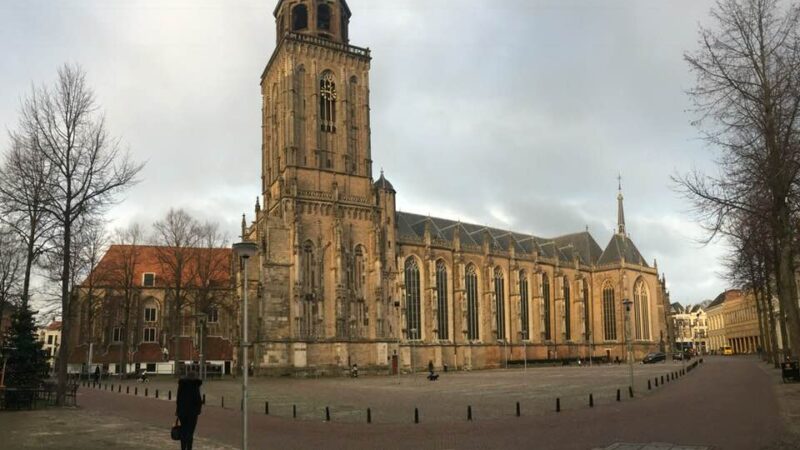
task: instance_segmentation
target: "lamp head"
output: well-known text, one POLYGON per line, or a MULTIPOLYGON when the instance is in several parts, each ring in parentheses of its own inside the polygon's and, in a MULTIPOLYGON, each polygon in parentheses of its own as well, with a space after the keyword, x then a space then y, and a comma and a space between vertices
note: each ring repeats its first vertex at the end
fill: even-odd
POLYGON ((232 249, 235 255, 241 258, 247 259, 255 255, 257 251, 257 247, 255 243, 249 242, 241 242, 233 244, 232 249))

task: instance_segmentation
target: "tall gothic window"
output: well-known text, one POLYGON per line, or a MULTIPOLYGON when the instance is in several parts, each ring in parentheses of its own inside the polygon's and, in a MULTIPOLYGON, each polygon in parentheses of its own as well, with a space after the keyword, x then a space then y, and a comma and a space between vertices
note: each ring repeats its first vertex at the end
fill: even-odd
POLYGON ((332 133, 336 133, 336 104, 337 94, 335 80, 332 72, 326 70, 320 79, 320 121, 321 131, 332 133))
POLYGON ((332 16, 332 12, 330 6, 323 4, 319 4, 317 11, 317 28, 320 30, 325 30, 329 31, 331 28, 332 16))
POLYGON ((543 330, 545 340, 551 340, 551 323, 550 304, 551 300, 549 279, 547 273, 542 273, 542 294, 543 304, 542 313, 544 324, 543 330))
POLYGON ((292 30, 295 31, 306 29, 308 26, 308 11, 306 6, 302 4, 295 6, 292 10, 292 30))
POLYGON ((650 340, 650 322, 649 299, 649 293, 646 285, 641 278, 634 284, 634 304, 636 335, 636 339, 641 340, 650 340))
POLYGON ((438 339, 443 340, 449 339, 447 286, 447 270, 444 261, 438 260, 436 264, 436 280, 437 308, 438 312, 437 319, 438 339))
POLYGON ((591 331, 590 324, 590 306, 589 291, 588 282, 584 279, 582 284, 583 294, 583 315, 584 337, 585 341, 589 341, 591 331))
POLYGON ((405 280, 406 302, 406 326, 408 339, 419 340, 421 335, 420 306, 420 285, 419 270, 415 257, 408 257, 405 263, 405 280))
POLYGON ((571 340, 571 296, 570 283, 568 277, 564 275, 563 280, 563 286, 564 308, 564 319, 563 326, 565 338, 567 341, 571 340))
POLYGON ((615 296, 613 287, 609 284, 606 284, 603 289, 603 313, 604 335, 604 339, 608 341, 617 340, 616 323, 615 296))
POLYGON ((479 340, 478 303, 478 281, 477 272, 474 265, 470 264, 466 269, 465 278, 465 285, 467 301, 467 340, 479 340))
POLYGON ((364 288, 366 284, 366 268, 364 252, 364 247, 361 245, 357 245, 355 249, 353 263, 353 287, 355 295, 357 299, 365 299, 364 288))
POLYGON ((530 339, 529 330, 529 296, 527 275, 525 271, 520 271, 519 276, 520 309, 520 319, 521 323, 520 329, 523 335, 523 339, 530 339))
POLYGON ((314 322, 316 303, 316 275, 317 277, 314 244, 310 241, 306 241, 303 246, 301 258, 301 277, 302 293, 300 301, 300 313, 298 318, 299 324, 298 328, 301 337, 313 337, 315 324, 314 322))
POLYGON ((496 314, 496 318, 497 340, 505 340, 505 305, 504 276, 501 268, 497 267, 494 272, 495 305, 496 314))

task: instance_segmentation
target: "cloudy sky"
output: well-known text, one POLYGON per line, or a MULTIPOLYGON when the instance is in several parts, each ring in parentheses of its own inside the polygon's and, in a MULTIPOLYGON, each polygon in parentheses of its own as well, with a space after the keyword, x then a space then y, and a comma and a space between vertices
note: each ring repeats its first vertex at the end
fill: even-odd
MULTIPOLYGON (((622 173, 628 231, 648 261, 655 259, 666 274, 673 301, 691 304, 714 296, 726 287, 718 260, 726 250, 720 242, 704 247, 696 242, 703 235, 670 181, 670 175, 696 168, 713 171, 713 152, 698 140, 685 90, 694 83, 681 54, 696 47, 698 23, 709 24, 710 0, 645 1, 641 0, 348 0, 352 12, 351 43, 372 49, 371 94, 374 175, 382 167, 398 192, 399 209, 550 236, 589 229, 603 248, 615 227, 617 174, 622 173)), ((34 83, 51 83, 59 66, 67 61, 83 66, 112 130, 137 159, 148 162, 140 181, 111 212, 114 227, 137 221, 148 225, 174 207, 183 207, 199 217, 217 220, 235 237, 242 212, 251 213, 259 189, 260 110, 259 77, 276 44, 272 0, 0 0, 0 127, 14 128, 20 101, 34 83)), ((7 133, 0 133, 0 150, 8 147, 7 133)))

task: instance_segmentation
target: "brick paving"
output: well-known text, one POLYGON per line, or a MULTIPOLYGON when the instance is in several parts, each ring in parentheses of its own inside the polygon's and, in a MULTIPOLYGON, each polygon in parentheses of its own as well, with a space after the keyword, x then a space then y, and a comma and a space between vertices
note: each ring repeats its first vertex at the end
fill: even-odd
MULTIPOLYGON (((463 419, 446 423, 423 420, 421 424, 364 424, 294 420, 251 412, 251 449, 294 449, 313 448, 340 449, 379 448, 452 449, 537 448, 580 449, 613 448, 672 448, 757 449, 770 446, 786 438, 775 394, 775 381, 770 372, 763 370, 754 358, 735 357, 731 358, 707 358, 705 364, 689 374, 633 400, 618 403, 613 401, 590 408, 586 407, 529 415, 494 418, 469 422, 463 419)), ((169 431, 175 406, 168 402, 90 389, 81 389, 78 400, 82 407, 103 414, 114 415, 169 431)), ((198 424, 198 436, 223 445, 236 446, 240 441, 240 411, 209 406, 205 408, 198 424)), ((486 376, 495 372, 485 372, 477 375, 486 376)), ((565 371, 572 368, 559 368, 552 370, 565 371)))

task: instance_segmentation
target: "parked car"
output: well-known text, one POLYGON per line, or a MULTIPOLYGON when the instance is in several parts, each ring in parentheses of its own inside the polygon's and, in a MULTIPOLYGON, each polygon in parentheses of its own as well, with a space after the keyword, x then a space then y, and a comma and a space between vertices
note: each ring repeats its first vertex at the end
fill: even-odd
POLYGON ((733 355, 733 351, 731 347, 732 346, 726 345, 722 347, 722 355, 728 356, 733 355))
POLYGON ((662 352, 657 352, 653 353, 650 353, 645 356, 642 361, 643 364, 647 364, 654 363, 667 360, 666 359, 666 354, 662 352))
POLYGON ((684 354, 681 352, 673 352, 672 355, 672 359, 675 360, 680 361, 684 359, 684 354))

